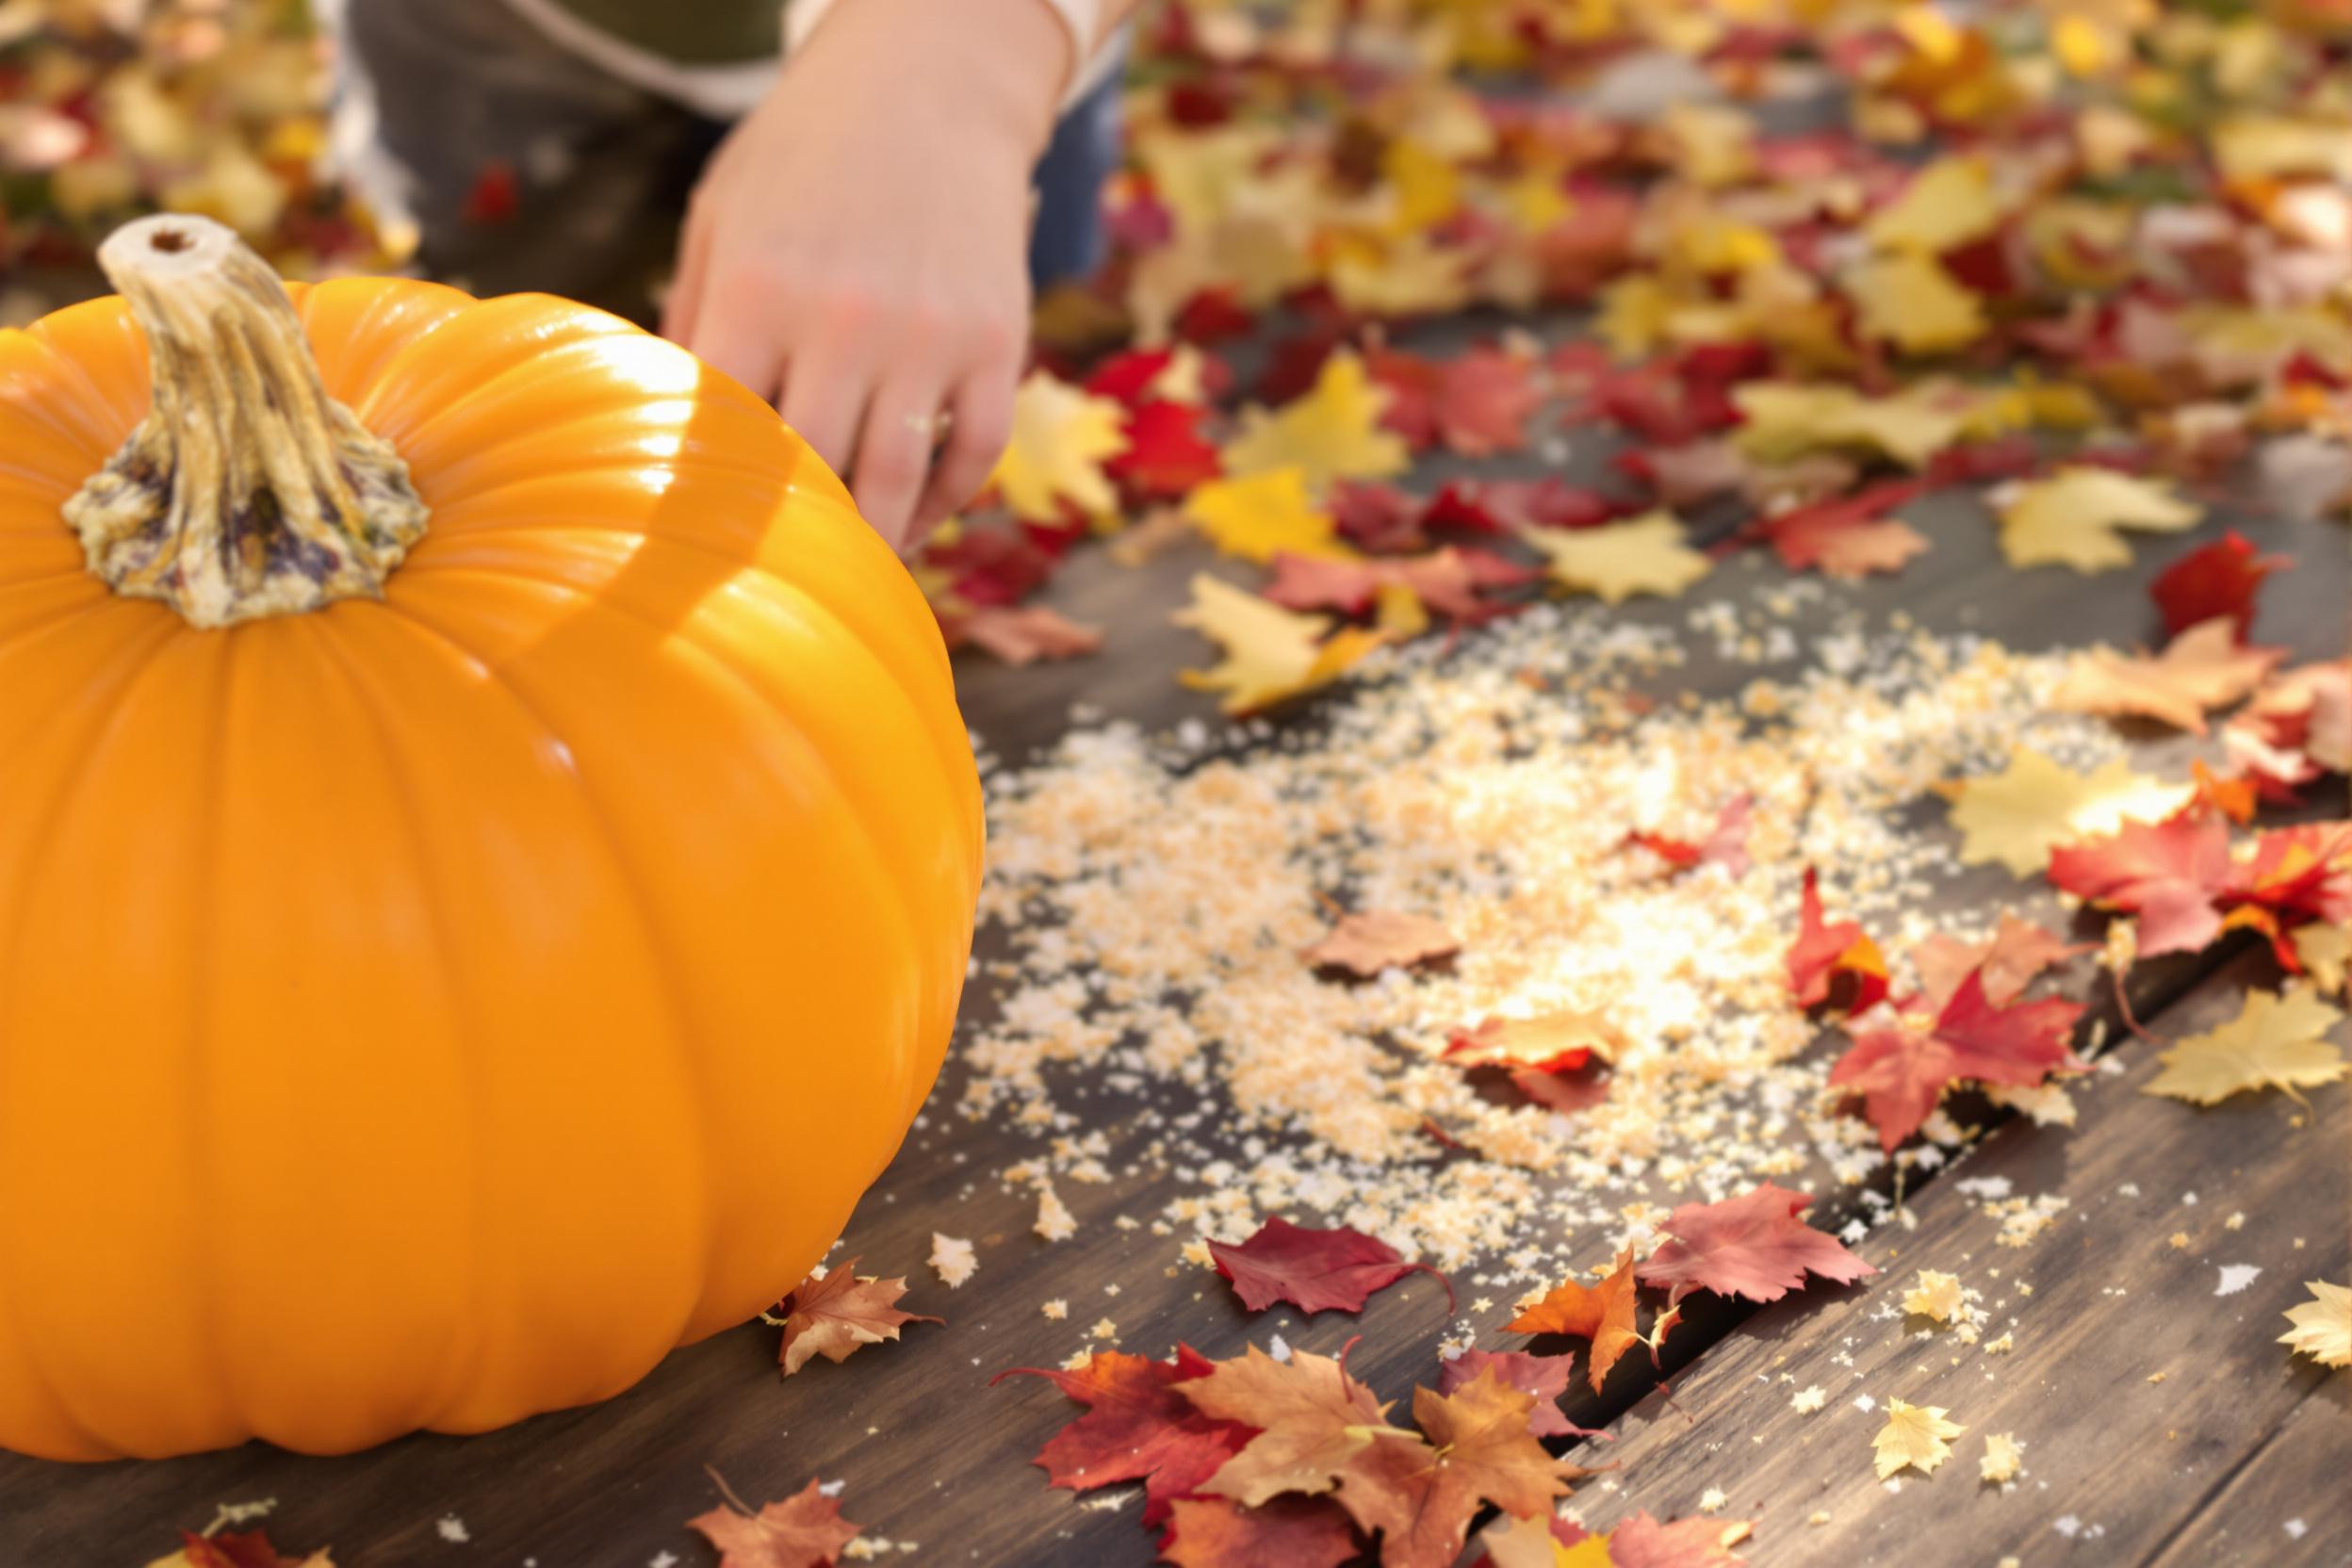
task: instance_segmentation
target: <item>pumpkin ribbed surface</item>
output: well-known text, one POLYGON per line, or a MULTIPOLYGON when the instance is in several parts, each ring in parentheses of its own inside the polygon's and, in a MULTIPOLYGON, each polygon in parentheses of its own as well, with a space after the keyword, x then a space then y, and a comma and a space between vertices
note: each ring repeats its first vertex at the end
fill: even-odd
POLYGON ((201 631, 155 600, 118 596, 90 572, 59 510, 136 427, 150 403, 145 349, 122 300, 95 301, 0 336, 0 1446, 63 1459, 176 1453, 261 1437, 305 1451, 346 1451, 417 1428, 466 1432, 618 1393, 677 1345, 744 1320, 803 1278, 895 1150, 939 1065, 964 975, 982 852, 978 786, 939 638, 921 596, 818 459, 753 395, 619 319, 544 296, 475 300, 417 281, 345 280, 292 292, 327 390, 403 457, 431 520, 376 598, 201 631))

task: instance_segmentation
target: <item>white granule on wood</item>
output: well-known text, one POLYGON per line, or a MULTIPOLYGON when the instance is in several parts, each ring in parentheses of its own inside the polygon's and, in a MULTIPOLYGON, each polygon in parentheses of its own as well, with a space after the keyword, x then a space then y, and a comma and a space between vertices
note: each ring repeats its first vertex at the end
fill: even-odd
POLYGON ((443 1541, 453 1544, 466 1544, 471 1540, 466 1527, 459 1516, 452 1513, 442 1516, 436 1523, 436 1532, 443 1541))
POLYGON ((2219 1280, 2213 1295, 2220 1297, 2234 1295, 2246 1290, 2262 1271, 2262 1266, 2243 1265, 2218 1266, 2219 1280))
POLYGON ((956 1288, 972 1277, 978 1267, 974 1244, 968 1239, 952 1237, 935 1231, 932 1239, 932 1248, 928 1262, 939 1279, 951 1288, 956 1288))
POLYGON ((1037 1234, 1050 1242, 1058 1242, 1069 1238, 1077 1229, 1075 1218, 1051 1185, 1041 1184, 1038 1190, 1037 1212, 1034 1229, 1037 1234))
MULTIPOLYGON (((1482 635, 1473 657, 1450 657, 1435 640, 1400 650, 1379 679, 1293 730, 1254 725, 1157 741, 1125 725, 1077 730, 1033 767, 989 770, 989 869, 981 913, 1009 938, 1010 956, 976 966, 974 1023, 960 1043, 961 1113, 1031 1131, 1039 1152, 1000 1178, 1037 1188, 1037 1234, 1058 1241, 1076 1227, 1048 1181, 1167 1172, 1184 1187, 1153 1225, 1160 1233, 1239 1241, 1269 1212, 1358 1228, 1449 1269, 1480 1255, 1508 1262, 1507 1286, 1547 1282, 1593 1233, 1629 1236, 1625 1205, 1661 1187, 1712 1201, 1772 1177, 1860 1182, 1886 1164, 1868 1127, 1831 1109, 1818 1026, 1788 1003, 1785 965, 1805 865, 1819 866, 1829 917, 1861 919, 1903 974, 1936 895, 1958 871, 1930 785, 1999 766, 2020 741, 2081 767, 2119 752, 2103 726, 2045 710, 2064 662, 2015 655, 1982 639, 1877 632, 1811 603, 1806 635, 1850 646, 1840 674, 1795 659, 1732 672, 1693 696, 1676 634, 1571 607, 1544 606, 1482 635), (1601 1010, 1625 1040, 1599 1102, 1560 1113, 1442 1058, 1451 1035, 1485 1020, 1569 1009, 1601 1010), (1408 909, 1438 922, 1462 943, 1449 963, 1355 983, 1320 975, 1297 955, 1330 927, 1329 899, 1348 909, 1408 909), (1707 863, 1674 876, 1625 842, 1633 828, 1701 840, 1729 800, 1751 796, 1747 874, 1707 863), (1126 1131, 1082 1136, 1068 1101, 1126 1131)), ((2039 1214, 2003 1219, 2003 1245, 2019 1245, 2048 1223, 2039 1214)), ((1758 662, 1781 639, 1760 625, 1733 642, 1758 662)))

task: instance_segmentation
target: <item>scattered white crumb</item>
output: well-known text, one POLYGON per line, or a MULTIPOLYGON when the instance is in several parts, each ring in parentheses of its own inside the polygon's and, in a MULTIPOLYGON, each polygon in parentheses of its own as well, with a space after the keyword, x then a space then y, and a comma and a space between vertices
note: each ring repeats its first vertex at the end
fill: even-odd
POLYGON ((2303 1520, 2298 1517, 2284 1522, 2282 1528, 2291 1540, 2299 1540, 2307 1533, 2308 1527, 2303 1520))
POLYGON ((973 1275, 978 1266, 973 1243, 968 1239, 957 1238, 935 1232, 932 1238, 932 1249, 928 1261, 939 1279, 951 1288, 957 1288, 973 1275))
POLYGON ((2219 1280, 2214 1294, 2218 1297, 2230 1296, 2246 1290, 2262 1271, 2261 1266, 2244 1265, 2226 1265, 2219 1267, 2219 1280))
POLYGON ((1271 1337, 1266 1352, 1271 1359, 1279 1363, 1286 1363, 1291 1359, 1292 1351, 1285 1339, 1280 1333, 1271 1337))
POLYGON ((1720 1489, 1709 1487, 1702 1495, 1697 1505, 1700 1511, 1709 1513, 1718 1511, 1727 1504, 1727 1494, 1720 1489))
POLYGON ((1856 1396, 1852 1402, 1854 1408, 1864 1413, 1870 1413, 1876 1408, 1874 1398, 1866 1393, 1856 1396))
POLYGON ((1793 1409, 1801 1413, 1811 1413, 1823 1408, 1826 1397, 1826 1391, 1819 1385, 1812 1385, 1792 1395, 1791 1401, 1793 1409))
POLYGON ((1037 1214, 1034 1229, 1038 1235, 1051 1243, 1068 1239, 1077 1229, 1075 1218, 1050 1184, 1041 1183, 1038 1189, 1037 1214))
POLYGON ((1068 1315, 1068 1301, 1062 1298, 1054 1298, 1042 1302, 1040 1309, 1042 1314, 1046 1318, 1056 1321, 1066 1319, 1068 1315))
POLYGON ((443 1515, 436 1523, 436 1531, 441 1539, 451 1544, 467 1544, 471 1539, 463 1520, 453 1513, 443 1515))
POLYGON ((845 1485, 845 1479, 838 1479, 828 1482, 821 1482, 818 1488, 819 1494, 829 1498, 841 1496, 845 1485))

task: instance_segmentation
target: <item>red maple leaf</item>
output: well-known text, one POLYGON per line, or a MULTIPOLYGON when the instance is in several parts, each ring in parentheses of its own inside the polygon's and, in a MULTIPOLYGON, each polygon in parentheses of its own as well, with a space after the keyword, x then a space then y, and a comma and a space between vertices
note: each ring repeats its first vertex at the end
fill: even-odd
POLYGON ((1242 1244, 1206 1243, 1219 1273, 1230 1281, 1248 1310, 1260 1312, 1283 1299, 1311 1315, 1327 1309, 1360 1312, 1369 1295, 1413 1272, 1424 1272, 1440 1281, 1453 1311, 1450 1282, 1431 1265, 1408 1261, 1385 1242, 1345 1227, 1325 1230, 1297 1226, 1278 1216, 1269 1218, 1242 1244))
POLYGON ((1955 1081, 1969 1080, 2020 1086, 2039 1085, 2050 1070, 2082 1067, 2068 1048, 2073 1027, 2084 1009, 2080 1004, 2053 998, 1996 1008, 1988 1002, 1980 971, 1971 971, 1932 1021, 1901 1017, 1862 1029, 1848 1028, 1854 1043, 1833 1067, 1827 1082, 1864 1098, 1866 1118, 1879 1133, 1883 1150, 1891 1151, 1924 1124, 1946 1087, 1955 1081))
POLYGON ((2115 834, 2059 846, 2052 852, 2048 876, 2053 886, 2108 908, 2134 913, 2139 917, 2137 951, 2142 956, 2200 951, 2221 934, 2224 920, 2217 903, 2232 874, 2227 824, 2210 813, 2182 813, 2154 824, 2126 822, 2115 834))
POLYGON ((990 1386, 1009 1376, 1029 1375, 1049 1379, 1068 1396, 1090 1408, 1046 1443, 1032 1462, 1046 1470, 1053 1485, 1078 1492, 1141 1478, 1145 1485, 1144 1524, 1154 1525, 1168 1515, 1171 1502, 1194 1493, 1255 1434, 1256 1428, 1206 1415, 1181 1393, 1178 1385, 1206 1374, 1215 1364, 1182 1344, 1170 1363, 1113 1351, 1096 1352, 1086 1367, 1075 1372, 1055 1368, 1013 1368, 991 1380, 990 1386))
POLYGON ((506 159, 494 159, 482 166, 463 201, 461 214, 464 222, 474 225, 494 225, 503 223, 514 218, 520 204, 520 181, 514 165, 506 159))
POLYGON ((1887 969, 1880 949, 1856 922, 1825 923, 1819 894, 1817 871, 1809 865, 1804 874, 1800 931, 1786 958, 1790 990, 1800 1005, 1807 1008, 1832 1002, 1833 995, 1850 1015, 1864 1012, 1888 993, 1887 969))
POLYGON ((1746 847, 1753 796, 1741 791, 1720 808, 1714 827, 1706 840, 1697 842, 1642 831, 1628 832, 1627 842, 1647 850, 1663 860, 1672 871, 1680 871, 1706 862, 1722 863, 1734 880, 1743 875, 1751 865, 1746 847))
POLYGON ((1938 932, 1917 943, 1911 952, 1926 998, 1939 1009, 1971 971, 1980 971, 1987 1001, 2001 1006, 2016 999, 2045 970, 2070 957, 2095 950, 2095 944, 2071 944, 2044 927, 2004 910, 1994 937, 1983 942, 1967 943, 1938 932))
POLYGON ((1636 1272, 1641 1283, 1670 1288, 1670 1307, 1698 1288, 1766 1303, 1802 1285, 1808 1273, 1843 1284, 1876 1272, 1835 1237, 1807 1226, 1798 1217, 1815 1201, 1808 1194, 1788 1191, 1767 1181, 1747 1193, 1711 1204, 1687 1203, 1674 1210, 1659 1228, 1671 1235, 1636 1272))
POLYGON ((1477 347, 1439 367, 1433 411, 1438 432, 1450 450, 1464 456, 1478 457, 1525 448, 1527 423, 1543 400, 1543 391, 1532 376, 1533 364, 1524 356, 1494 348, 1477 347))
POLYGON ((1419 524, 1425 502, 1391 484, 1365 481, 1339 481, 1331 486, 1326 504, 1340 534, 1361 549, 1381 555, 1415 553, 1426 549, 1429 544, 1419 524))
POLYGON ((1639 1511, 1609 1532, 1608 1560, 1611 1568, 1736 1568, 1745 1561, 1722 1543, 1733 1525, 1720 1519, 1693 1518, 1664 1525, 1645 1511, 1639 1511))
POLYGON ((331 1568, 325 1550, 300 1558, 281 1554, 270 1541, 264 1529, 242 1532, 228 1532, 208 1536, 182 1530, 180 1557, 189 1568, 331 1568))
POLYGON ((2301 973, 2302 964, 2288 935, 2294 928, 2315 921, 2334 924, 2352 924, 2352 823, 2316 823, 2272 830, 2258 837, 2249 858, 2236 868, 2220 899, 2229 908, 2223 926, 2246 925, 2268 936, 2280 965, 2290 973, 2301 973))
POLYGON ((1010 605, 1018 602, 1053 575, 1057 557, 1024 531, 998 529, 969 529, 961 531, 952 544, 928 546, 923 557, 924 564, 949 576, 948 593, 972 606, 1010 605))
POLYGON ((1022 666, 1040 660, 1061 660, 1090 654, 1102 648, 1102 635, 1101 629, 1079 624, 1046 605, 1009 606, 986 604, 962 614, 942 615, 939 622, 943 637, 951 649, 969 645, 979 646, 1008 665, 1022 666))
POLYGON ((1139 496, 1167 498, 1180 498, 1198 485, 1218 477, 1222 470, 1217 449, 1199 432, 1208 411, 1202 407, 1154 398, 1133 408, 1125 423, 1128 448, 1105 463, 1103 471, 1139 496))
POLYGON ((1613 1442, 1612 1434, 1571 1423, 1557 1402, 1565 1394, 1573 1373, 1574 1358, 1569 1355, 1544 1355, 1520 1351, 1493 1352, 1472 1349, 1441 1363, 1439 1389, 1442 1394, 1452 1394, 1489 1369, 1506 1384, 1532 1396, 1535 1402, 1529 1420, 1529 1429, 1536 1437, 1558 1436, 1595 1437, 1613 1442))
POLYGON ((1560 1114, 1572 1114, 1598 1104, 1608 1100, 1611 1073, 1605 1065, 1589 1061, 1578 1068, 1554 1071, 1532 1069, 1511 1069, 1509 1078, 1515 1088, 1529 1100, 1560 1114))
POLYGON ((1850 496, 1838 497, 1797 506, 1764 520, 1760 527, 1784 563, 1792 569, 1819 568, 1834 576, 1854 579, 1873 571, 1892 571, 1927 547, 1927 541, 1903 523, 1886 518, 1886 514, 1925 493, 1929 485, 1919 479, 1880 481, 1850 496))
MULTIPOLYGON (((1103 359, 1086 379, 1083 389, 1095 396, 1112 399, 1131 410, 1158 395, 1153 390, 1158 379, 1175 364, 1177 351, 1172 348, 1123 350, 1103 359)), ((1232 368, 1217 355, 1198 350, 1193 351, 1200 393, 1207 399, 1217 399, 1232 387, 1232 368)))
POLYGON ((1179 1568, 1336 1568, 1360 1557, 1359 1539, 1347 1514, 1332 1498, 1324 1496, 1279 1495, 1252 1509, 1226 1497, 1185 1498, 1174 1503, 1168 1531, 1162 1537, 1159 1560, 1179 1568))
POLYGON ((1380 427, 1402 436, 1415 452, 1427 448, 1438 437, 1436 405, 1443 379, 1439 365, 1422 355, 1382 345, 1367 345, 1362 355, 1370 379, 1390 393, 1380 421, 1380 427))
POLYGON ((2149 588, 2170 636, 2209 620, 2226 616, 2233 622, 2238 642, 2247 641, 2255 611, 2254 598, 2262 581, 2273 572, 2294 564, 2288 556, 2259 556, 2256 547, 2233 528, 2222 538, 2182 555, 2154 580, 2149 588))
POLYGON ((1474 1028, 1452 1033, 1444 1055, 1466 1067, 1494 1067, 1549 1074, 1568 1073, 1583 1067, 1595 1056, 1613 1062, 1625 1045, 1622 1034, 1604 1013, 1579 1009, 1565 1009, 1525 1019, 1489 1016, 1474 1028))
POLYGON ((1554 474, 1531 481, 1492 480, 1478 485, 1478 495, 1492 515, 1508 527, 1581 529, 1600 526, 1625 515, 1625 506, 1596 490, 1571 485, 1554 474))
POLYGON ((801 1492, 753 1511, 727 1492, 735 1507, 722 1506, 687 1521, 688 1527, 702 1534, 721 1554, 720 1568, 819 1568, 835 1563, 841 1552, 859 1534, 861 1527, 841 1517, 837 1501, 820 1492, 820 1482, 813 1477, 801 1492))

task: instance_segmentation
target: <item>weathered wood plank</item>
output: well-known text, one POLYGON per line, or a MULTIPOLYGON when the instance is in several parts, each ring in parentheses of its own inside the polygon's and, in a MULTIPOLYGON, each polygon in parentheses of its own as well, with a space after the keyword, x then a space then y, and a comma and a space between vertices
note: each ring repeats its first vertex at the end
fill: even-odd
MULTIPOLYGON (((773 1370, 774 1331, 751 1326, 678 1352, 625 1397, 471 1440, 416 1436, 364 1455, 320 1461, 250 1447, 163 1463, 69 1468, 0 1456, 0 1560, 38 1567, 143 1561, 169 1546, 172 1528, 202 1527, 220 1502, 277 1496, 273 1533, 289 1547, 334 1543, 346 1564, 428 1562, 455 1552, 436 1528, 445 1514, 464 1521, 472 1560, 639 1564, 666 1552, 704 1560, 681 1521, 714 1503, 707 1462, 755 1500, 796 1489, 813 1474, 846 1481, 845 1511, 882 1536, 919 1541, 928 1560, 1086 1565, 1149 1561, 1152 1547, 1125 1510, 1084 1510, 1026 1462, 1074 1409, 1040 1384, 988 1391, 987 1378, 1008 1366, 1059 1362, 1098 1316, 1113 1319, 1120 1347, 1158 1354, 1182 1338, 1221 1356, 1275 1332, 1325 1352, 1362 1332, 1353 1366, 1389 1397, 1432 1378, 1434 1344, 1446 1326, 1438 1291, 1418 1282, 1379 1296, 1362 1319, 1243 1315, 1217 1281, 1175 1265, 1173 1239, 1115 1227, 1116 1215, 1148 1217, 1190 1188, 1165 1168, 1134 1158, 1150 1130, 1079 1092, 1070 1098, 1113 1142, 1113 1183, 1062 1190, 1083 1223, 1077 1240, 1049 1247, 1031 1235, 1032 1200, 1004 1190, 994 1175, 1036 1147, 1016 1130, 953 1118, 958 1070, 952 1065, 932 1112, 855 1218, 848 1238, 868 1270, 915 1276, 910 1305, 947 1315, 948 1328, 912 1327, 905 1342, 779 1382, 773 1370), (921 1266, 934 1227, 980 1240, 982 1270, 961 1292, 948 1293, 921 1266), (1038 1303, 1066 1298, 1070 1318, 1049 1322, 1038 1303)), ((1102 659, 1012 672, 969 660, 958 664, 968 717, 998 754, 1017 758, 1063 732, 1072 701, 1153 727, 1212 713, 1208 699, 1178 690, 1169 672, 1200 657, 1200 645, 1165 620, 1202 557, 1180 552, 1137 572, 1085 556, 1053 585, 1052 602, 1111 631, 1102 659)), ((2153 635, 2143 584, 2162 564, 2222 526, 2146 550, 2133 570, 2086 581, 2060 572, 2011 573, 1997 561, 1990 529, 1971 502, 1952 501, 1917 514, 1936 548, 1906 575, 1838 593, 1876 616, 1903 611, 1938 630, 1982 629, 2024 649, 2153 635)), ((2343 530, 2329 523, 2253 527, 2262 547, 2300 554, 2310 568, 2271 584, 2261 632, 2312 658, 2344 647, 2343 530)), ((1696 601, 1778 579, 1777 572, 1741 561, 1686 602, 1589 611, 1677 627, 1696 601)), ((2020 894, 1998 870, 1955 878, 1938 906, 1987 910, 2020 894)), ((2207 1422, 2214 1468, 2254 1451, 2262 1429, 2252 1414, 2207 1422)), ((1700 656, 1668 688, 1721 696, 1751 676, 1700 656)), ((2078 1135, 2017 1139, 2063 1161, 2100 1143, 2097 1116, 2078 1135)), ((1625 1495, 1664 1513, 1674 1493, 1650 1494, 1646 1478, 1625 1495)), ((2142 999, 2154 1008, 2190 972, 2182 969, 2142 999)), ((1579 1408, 1579 1419, 1607 1418, 1625 1396, 1579 1408)), ((2150 764, 2179 756, 2177 743, 2150 740, 2150 764)), ((975 989, 969 1020, 986 1021, 989 1003, 975 989)), ((1848 1200, 1832 1194, 1823 1204, 1833 1224, 1848 1200)), ((2123 1333, 2114 1299, 2098 1319, 2123 1333)))
POLYGON ((2352 1389, 2341 1373, 2316 1383, 2238 1469, 2202 1501, 2196 1513, 2148 1562, 2148 1568, 2205 1568, 2230 1563, 2308 1563, 2317 1568, 2352 1563, 2352 1389))
MULTIPOLYGON (((2206 1110, 2138 1092, 2158 1070, 2154 1049, 2135 1040, 2115 1054, 2122 1072, 2097 1074, 2074 1131, 2008 1124, 1910 1202, 1913 1226, 1884 1229, 1860 1249, 1889 1280, 1801 1295, 1760 1312, 1675 1376, 1673 1405, 1653 1395, 1618 1423, 1615 1446, 1587 1446, 1625 1469, 1577 1500, 1596 1527, 1639 1505, 1661 1516, 1691 1514, 1716 1490, 1726 1516, 1757 1519, 1752 1562, 1936 1565, 2055 1561, 2070 1544, 2096 1562, 2142 1562, 2197 1528, 2246 1530, 2257 1508, 2284 1507, 2312 1522, 2339 1517, 2348 1416, 2343 1379, 2275 1343, 2307 1278, 2343 1279, 2352 1263, 2352 1168, 2342 1156, 2352 1133, 2352 1091, 2318 1090, 2308 1117, 2281 1095, 2241 1096, 2206 1110), (1876 1478, 1872 1445, 1891 1398, 1943 1408, 1968 1429, 1934 1475, 1876 1478), (1982 1296, 1981 1345, 1899 1310, 1900 1293, 1921 1268, 1951 1272, 1982 1296), (2066 1200, 2040 1239, 2009 1249, 1985 1206, 1989 1190, 2066 1200), (2023 1446, 2023 1472, 2009 1489, 1979 1480, 1978 1463, 1991 1433, 2013 1433, 2023 1446), (2334 1495, 2313 1490, 2328 1466, 2278 1448, 2288 1429, 2333 1455, 2334 1495), (1798 1413, 1792 1396, 1816 1386, 1826 1396, 1818 1413, 1798 1413), (1984 1346, 2007 1333, 2016 1348, 1994 1355, 1984 1346)), ((2246 959, 2165 1015, 2166 1033, 2183 1035, 2232 1018, 2261 961, 2246 959)), ((2309 1562, 2273 1523, 2267 1555, 2176 1558, 2180 1561, 2309 1562)))

